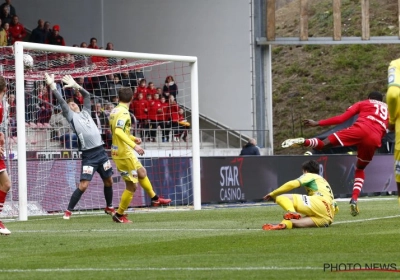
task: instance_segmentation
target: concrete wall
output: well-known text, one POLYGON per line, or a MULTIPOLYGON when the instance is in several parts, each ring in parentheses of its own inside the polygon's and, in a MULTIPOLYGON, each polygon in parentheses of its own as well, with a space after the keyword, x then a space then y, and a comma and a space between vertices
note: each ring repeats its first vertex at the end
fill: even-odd
POLYGON ((236 129, 253 129, 253 117, 251 81, 251 19, 250 15, 251 7, 251 0, 116 0, 28 0, 11 0, 22 22, 27 28, 34 29, 39 18, 50 21, 51 25, 60 24, 60 33, 68 45, 79 44, 83 41, 89 42, 90 37, 97 37, 99 46, 104 46, 109 41, 113 42, 116 50, 197 56, 199 60, 199 77, 200 113, 227 126, 236 129))

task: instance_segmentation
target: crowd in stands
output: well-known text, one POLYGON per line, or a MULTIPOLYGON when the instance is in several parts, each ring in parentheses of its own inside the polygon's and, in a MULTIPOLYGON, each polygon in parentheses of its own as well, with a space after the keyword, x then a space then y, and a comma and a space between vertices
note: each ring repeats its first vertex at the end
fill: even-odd
MULTIPOLYGON (((143 69, 137 69, 100 76, 76 78, 76 82, 92 94, 92 116, 104 138, 103 139, 107 147, 111 147, 111 134, 108 120, 111 111, 118 103, 118 90, 122 87, 131 87, 134 92, 134 97, 129 109, 131 113, 134 132, 145 141, 157 142, 157 130, 161 128, 161 141, 165 142, 187 140, 187 134, 190 124, 186 119, 186 114, 183 107, 179 106, 177 102, 178 88, 173 76, 167 76, 163 85, 157 86, 151 81, 147 82, 143 69)), ((76 147, 76 137, 69 128, 69 124, 62 116, 59 105, 52 96, 49 88, 41 81, 35 81, 25 80, 25 120, 28 125, 49 124, 52 128, 51 139, 66 143, 68 147, 76 147)), ((66 42, 60 34, 60 25, 51 26, 49 22, 39 18, 38 24, 32 31, 28 39, 24 25, 19 21, 15 8, 11 4, 11 0, 6 0, 0 7, 0 46, 9 46, 21 40, 44 44, 49 44, 65 46, 66 42)), ((71 55, 67 54, 56 58, 60 61, 60 67, 81 67, 89 64, 104 65, 124 65, 129 62, 125 59, 120 59, 91 56, 91 57, 71 55)), ((8 101, 10 107, 9 114, 9 122, 11 129, 11 136, 16 136, 16 103, 14 94, 9 94, 8 101)), ((82 108, 83 98, 79 91, 64 89, 59 82, 57 86, 67 101, 72 100, 82 108)), ((94 37, 89 39, 89 43, 73 44, 74 47, 97 49, 103 49, 97 45, 97 39, 94 37)), ((114 50, 113 42, 108 42, 105 50, 114 50)), ((11 88, 10 93, 14 92, 11 88)))

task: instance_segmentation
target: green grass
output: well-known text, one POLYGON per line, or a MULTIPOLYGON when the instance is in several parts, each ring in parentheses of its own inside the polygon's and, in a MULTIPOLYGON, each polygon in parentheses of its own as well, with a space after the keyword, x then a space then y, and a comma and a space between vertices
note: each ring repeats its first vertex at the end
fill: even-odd
POLYGON ((262 204, 246 207, 205 209, 201 211, 140 211, 130 214, 133 224, 117 224, 112 222, 110 217, 105 215, 73 215, 70 221, 63 220, 61 216, 33 217, 26 222, 9 222, 5 223, 12 232, 11 236, 0 236, 1 247, 0 254, 1 265, 0 270, 0 279, 286 279, 366 279, 399 278, 399 273, 370 271, 362 272, 323 272, 324 263, 359 263, 363 265, 367 263, 395 263, 397 269, 400 269, 400 256, 398 248, 398 225, 400 221, 400 213, 396 199, 382 199, 376 200, 363 200, 359 203, 361 214, 357 217, 350 216, 347 202, 338 202, 341 210, 335 218, 335 223, 329 228, 299 229, 267 232, 260 229, 265 222, 279 222, 283 213, 279 206, 262 204))

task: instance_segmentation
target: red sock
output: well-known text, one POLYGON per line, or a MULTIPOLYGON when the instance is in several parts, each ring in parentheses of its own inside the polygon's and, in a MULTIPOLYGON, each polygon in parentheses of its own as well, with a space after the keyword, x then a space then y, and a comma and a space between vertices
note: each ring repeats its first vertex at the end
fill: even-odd
POLYGON ((1 190, 0 191, 0 213, 2 212, 5 200, 7 193, 1 190))
POLYGON ((321 150, 324 146, 324 142, 317 138, 312 138, 310 139, 306 139, 304 143, 304 146, 307 147, 311 147, 317 150, 321 150))
POLYGON ((355 172, 355 178, 353 187, 352 198, 353 200, 357 200, 361 191, 364 182, 365 174, 363 169, 356 169, 355 172))

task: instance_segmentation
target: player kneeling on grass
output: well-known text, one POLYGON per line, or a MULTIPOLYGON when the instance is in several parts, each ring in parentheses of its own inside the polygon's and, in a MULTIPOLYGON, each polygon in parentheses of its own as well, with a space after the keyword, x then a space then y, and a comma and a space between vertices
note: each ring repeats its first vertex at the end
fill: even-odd
POLYGON ((118 90, 119 104, 110 112, 110 123, 112 134, 112 141, 111 154, 117 168, 126 184, 126 188, 122 194, 118 209, 113 216, 113 221, 120 223, 132 223, 124 213, 132 200, 137 187, 138 181, 150 198, 153 206, 165 205, 170 203, 172 199, 165 199, 157 196, 153 189, 146 170, 139 161, 134 152, 135 151, 140 155, 144 155, 144 150, 140 147, 141 139, 130 134, 131 126, 131 117, 128 108, 133 96, 132 88, 125 87, 118 90))
POLYGON ((101 177, 104 183, 104 195, 106 202, 105 213, 111 215, 115 213, 115 210, 112 206, 113 193, 112 186, 112 180, 113 170, 107 154, 103 146, 103 142, 98 128, 91 116, 91 108, 90 95, 87 91, 77 84, 73 78, 69 75, 64 76, 62 80, 65 84, 64 88, 73 88, 79 90, 84 98, 82 112, 76 103, 72 101, 66 102, 58 91, 54 79, 54 75, 48 75, 46 72, 45 79, 47 84, 51 89, 57 100, 61 106, 63 115, 68 121, 77 136, 79 149, 82 153, 82 163, 80 181, 78 188, 73 192, 67 209, 64 214, 63 218, 68 220, 74 208, 87 188, 96 170, 101 177))
POLYGON ((333 221, 334 215, 338 208, 334 199, 334 195, 328 182, 323 177, 319 175, 319 165, 314 159, 303 163, 302 167, 303 175, 296 179, 289 181, 277 189, 263 197, 266 200, 273 200, 283 208, 286 212, 283 217, 284 219, 280 224, 266 224, 262 226, 263 230, 276 230, 296 228, 317 227, 328 227, 333 221), (305 187, 307 195, 293 194, 282 194, 292 190, 301 186, 305 187))

